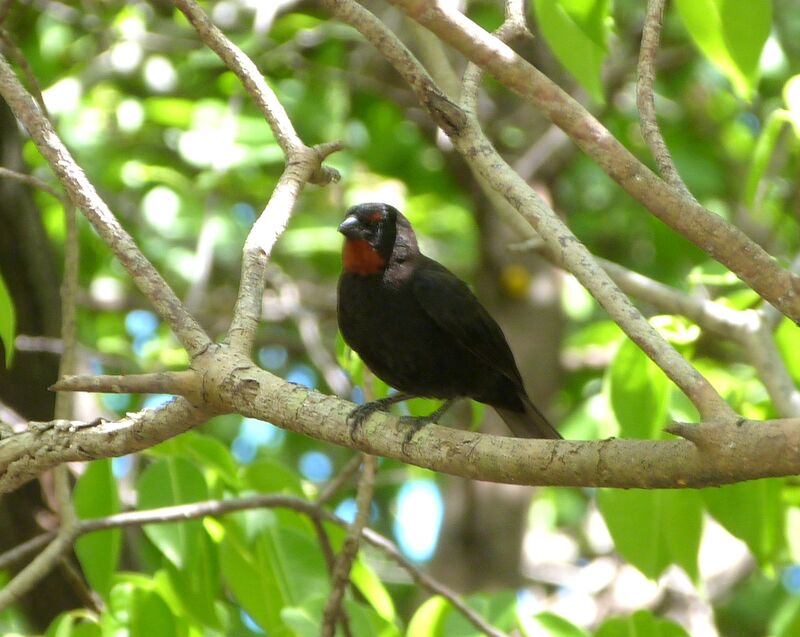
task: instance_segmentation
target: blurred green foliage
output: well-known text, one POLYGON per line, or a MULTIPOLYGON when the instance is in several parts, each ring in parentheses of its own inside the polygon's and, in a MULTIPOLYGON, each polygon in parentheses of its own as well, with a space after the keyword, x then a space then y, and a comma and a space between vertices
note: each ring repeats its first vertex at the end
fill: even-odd
MULTIPOLYGON (((134 239, 215 338, 223 337, 236 296, 242 243, 284 168, 279 145, 239 82, 168 3, 113 1, 80 5, 18 4, 9 15, 10 31, 31 63, 60 132, 83 168, 134 239)), ((223 31, 256 61, 307 144, 342 139, 346 147, 329 160, 345 177, 339 185, 307 188, 273 255, 273 269, 297 284, 300 305, 318 323, 324 347, 362 388, 364 368, 335 335, 333 292, 339 267, 337 224, 347 206, 370 199, 392 201, 410 217, 426 251, 472 282, 486 255, 475 214, 488 207, 459 158, 442 142, 396 74, 349 29, 306 2, 271 15, 229 0, 207 6, 223 31)), ((702 204, 742 227, 784 263, 798 253, 798 175, 800 138, 800 20, 792 1, 685 0, 667 12, 655 100, 664 137, 689 188, 702 204)), ((81 538, 75 550, 89 583, 103 601, 103 613, 76 610, 55 620, 47 635, 317 635, 329 581, 313 521, 289 509, 268 509, 146 527, 131 535, 111 530, 81 538)), ((701 539, 712 520, 745 544, 758 566, 736 575, 723 596, 710 599, 723 635, 795 635, 800 622, 800 493, 796 481, 775 478, 700 492, 540 489, 531 503, 531 527, 566 537, 577 549, 569 568, 614 553, 653 580, 677 564, 701 590, 707 584, 699 557, 701 539), (614 546, 599 549, 588 521, 598 506, 614 546)), ((128 506, 144 509, 261 492, 314 500, 323 482, 345 465, 353 453, 228 414, 133 458, 92 463, 79 479, 74 496, 80 517, 107 516, 128 506)), ((567 438, 658 438, 668 420, 696 421, 695 409, 618 329, 570 276, 560 288, 566 325, 560 352, 565 365, 552 410, 567 438)), ((665 283, 743 310, 759 302, 731 273, 648 214, 586 157, 569 147, 558 152, 531 178, 593 252, 665 283)), ((585 90, 589 107, 634 154, 652 163, 639 131, 633 85, 643 6, 635 0, 535 0, 529 16, 540 42, 522 50, 571 91, 585 90)), ((122 373, 183 368, 188 358, 89 225, 82 222, 79 333, 95 372, 122 373)), ((358 558, 346 602, 354 635, 475 635, 477 631, 442 597, 421 598, 416 585, 368 548, 358 558)), ((646 610, 601 622, 603 611, 583 627, 523 599, 567 596, 569 585, 528 581, 516 588, 468 595, 467 602, 501 629, 529 635, 685 635, 683 628, 646 610)), ((702 371, 740 414, 753 419, 777 415, 762 383, 742 352, 677 316, 653 316, 653 324, 702 371)), ((284 378, 332 391, 309 355, 298 317, 281 305, 280 276, 267 289, 268 315, 258 334, 258 362, 284 378)), ((506 90, 488 78, 485 128, 512 163, 536 142, 547 125, 506 90)), ((393 536, 400 488, 410 476, 440 485, 431 473, 383 459, 370 527, 393 536)), ((39 192, 36 198, 54 250, 62 251, 65 224, 58 202, 39 192)), ((775 339, 794 379, 800 382, 798 330, 785 319, 775 339)), ((102 396, 97 407, 110 416, 160 404, 166 397, 102 396)), ((487 29, 503 20, 499 2, 470 1, 468 14, 487 29)), ((13 314, 0 280, 0 334, 9 356, 13 314)), ((29 142, 23 155, 34 174, 51 179, 44 162, 29 142)), ((344 516, 352 505, 353 491, 348 486, 329 503, 344 516)), ((13 611, 0 616, 3 631, 25 630, 20 614, 13 611)), ((415 39, 395 13, 376 10, 411 43, 415 39)), ((335 551, 341 546, 343 530, 324 523, 335 551)), ((382 397, 389 389, 375 378, 370 391, 382 397)), ((411 413, 431 411, 430 401, 419 401, 411 413)), ((515 282, 527 299, 525 277, 515 282)), ((475 427, 484 412, 475 406, 475 427)))

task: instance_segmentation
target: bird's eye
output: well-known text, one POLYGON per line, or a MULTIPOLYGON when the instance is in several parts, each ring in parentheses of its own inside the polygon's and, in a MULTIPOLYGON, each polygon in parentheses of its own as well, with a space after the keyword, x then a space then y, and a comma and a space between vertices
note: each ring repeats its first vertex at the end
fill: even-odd
POLYGON ((381 221, 382 217, 381 213, 375 213, 372 214, 367 217, 367 221, 370 225, 374 225, 381 221))

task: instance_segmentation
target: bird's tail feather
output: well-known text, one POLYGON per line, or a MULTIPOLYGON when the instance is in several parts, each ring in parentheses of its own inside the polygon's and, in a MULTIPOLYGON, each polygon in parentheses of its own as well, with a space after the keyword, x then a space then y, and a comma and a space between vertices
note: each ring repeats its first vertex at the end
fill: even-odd
POLYGON ((562 439, 561 435, 531 401, 524 395, 519 395, 524 407, 524 413, 504 408, 494 407, 516 437, 551 439, 562 439))

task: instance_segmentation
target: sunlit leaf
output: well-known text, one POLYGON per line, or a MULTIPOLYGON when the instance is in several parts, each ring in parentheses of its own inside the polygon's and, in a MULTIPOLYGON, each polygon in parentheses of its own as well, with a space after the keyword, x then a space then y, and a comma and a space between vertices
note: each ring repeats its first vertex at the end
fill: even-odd
POLYGON ((597 630, 594 637, 690 637, 688 633, 679 625, 671 621, 657 617, 650 611, 641 610, 627 617, 616 617, 605 621, 597 630))
POLYGON ((697 492, 685 490, 662 490, 656 491, 603 489, 598 492, 598 505, 619 553, 646 576, 654 580, 672 563, 682 567, 693 580, 697 578, 697 557, 702 529, 702 500, 697 492))
POLYGON ((666 376, 644 352, 629 340, 625 340, 621 345, 608 371, 606 385, 609 395, 609 400, 620 427, 620 433, 623 437, 636 438, 657 438, 666 421, 670 392, 670 383, 666 376))
MULTIPOLYGON (((120 506, 116 479, 113 474, 111 460, 97 460, 88 464, 86 470, 79 479, 74 489, 73 498, 76 513, 80 519, 100 518, 120 512, 120 506)), ((103 597, 107 597, 120 555, 122 532, 119 528, 96 532, 82 536, 76 541, 75 550, 84 573, 93 589, 103 597)))
POLYGON ((533 4, 539 29, 555 56, 589 93, 597 102, 604 103, 604 95, 601 72, 607 53, 606 39, 609 31, 611 0, 534 0, 533 4))
POLYGON ((16 330, 16 318, 14 305, 9 292, 1 275, 0 277, 0 341, 3 345, 5 353, 5 367, 10 368, 13 359, 14 349, 14 341, 16 330))
POLYGON ((676 0, 676 7, 692 39, 698 47, 728 78, 740 96, 749 99, 756 84, 759 58, 771 28, 771 0, 676 0))
MULTIPOLYGON (((194 502, 207 499, 208 495, 207 487, 202 473, 190 462, 181 458, 170 458, 163 460, 159 460, 148 466, 142 473, 137 483, 138 503, 140 509, 150 509, 194 502)), ((199 537, 203 532, 201 520, 188 520, 174 523, 145 525, 144 531, 150 539, 169 560, 178 568, 185 568, 190 560, 190 553, 196 548, 199 537)))
POLYGON ((762 566, 770 565, 785 547, 785 522, 786 504, 781 500, 785 481, 782 477, 744 482, 701 491, 704 502, 710 514, 733 535, 744 541, 762 566))

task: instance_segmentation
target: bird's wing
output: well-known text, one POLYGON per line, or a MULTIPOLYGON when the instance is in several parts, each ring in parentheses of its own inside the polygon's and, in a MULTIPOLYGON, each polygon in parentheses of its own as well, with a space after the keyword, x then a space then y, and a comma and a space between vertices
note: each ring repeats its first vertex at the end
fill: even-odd
POLYGON ((416 269, 413 284, 413 294, 425 311, 438 326, 479 359, 516 383, 523 384, 512 353, 503 333, 496 322, 480 303, 465 283, 437 262, 426 258, 425 266, 416 269))

